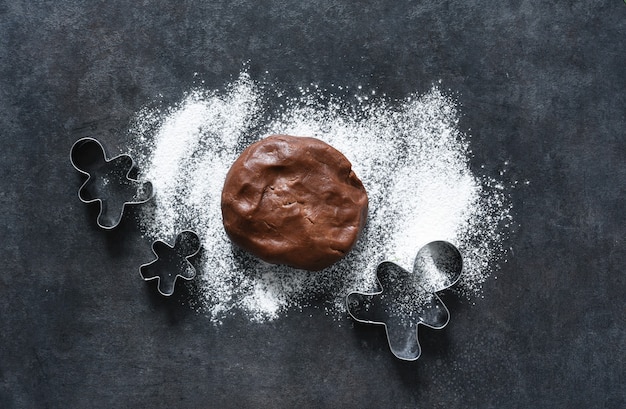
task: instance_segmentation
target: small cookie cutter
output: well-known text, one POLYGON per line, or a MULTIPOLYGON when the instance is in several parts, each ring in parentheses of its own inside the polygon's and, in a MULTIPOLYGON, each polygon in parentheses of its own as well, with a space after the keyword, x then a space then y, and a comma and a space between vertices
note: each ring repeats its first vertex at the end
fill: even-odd
POLYGON ((85 203, 99 202, 100 210, 97 219, 98 226, 104 229, 113 229, 119 224, 122 218, 125 206, 145 203, 153 197, 153 190, 151 182, 143 182, 130 178, 130 173, 135 166, 133 159, 127 154, 119 155, 111 159, 107 159, 105 150, 101 143, 94 138, 86 137, 75 142, 71 149, 70 160, 74 168, 88 177, 79 189, 78 195, 80 200, 85 203))
POLYGON ((161 240, 154 241, 152 245, 152 250, 157 259, 140 266, 140 276, 146 281, 157 279, 157 288, 160 293, 165 296, 170 296, 173 294, 177 278, 179 277, 185 280, 191 280, 197 275, 194 266, 190 263, 189 259, 196 255, 200 250, 201 246, 199 237, 194 231, 186 230, 180 233, 176 238, 173 246, 161 240))
POLYGON ((435 241, 427 244, 419 250, 414 263, 414 272, 411 273, 394 263, 387 261, 380 264, 377 269, 377 281, 381 290, 371 293, 352 292, 346 297, 347 308, 351 317, 361 323, 384 325, 391 351, 399 359, 410 361, 417 360, 422 353, 418 338, 418 328, 419 324, 436 329, 442 329, 449 321, 449 311, 443 302, 436 293, 452 286, 459 280, 462 270, 462 256, 455 246, 445 241, 435 241))

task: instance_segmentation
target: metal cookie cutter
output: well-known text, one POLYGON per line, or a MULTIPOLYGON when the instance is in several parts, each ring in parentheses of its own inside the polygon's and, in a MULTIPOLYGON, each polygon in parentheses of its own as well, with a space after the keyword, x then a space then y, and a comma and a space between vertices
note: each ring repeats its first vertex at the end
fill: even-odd
POLYGON ((165 296, 171 296, 174 291, 176 281, 178 277, 186 280, 190 280, 194 278, 196 274, 195 269, 189 260, 199 252, 201 247, 200 240, 196 233, 188 230, 180 232, 176 238, 173 247, 164 241, 158 240, 154 241, 152 245, 152 250, 156 257, 152 262, 145 264, 140 267, 140 274, 145 281, 158 280, 157 288, 160 293, 165 296))
POLYGON ((120 223, 125 206, 139 204, 146 202, 154 195, 151 182, 141 182, 128 177, 134 166, 134 161, 129 155, 123 154, 107 160, 106 152, 100 142, 93 138, 87 137, 76 141, 71 149, 70 161, 76 170, 87 175, 87 179, 80 188, 78 195, 83 203, 100 202, 100 211, 96 221, 99 227, 106 229, 113 229, 120 223))
POLYGON ((391 262, 382 262, 377 269, 377 280, 381 290, 373 293, 352 292, 347 297, 347 306, 349 314, 358 322, 383 325, 386 330, 389 345, 392 352, 399 359, 411 361, 418 359, 421 353, 421 349, 418 338, 418 325, 424 325, 431 328, 440 329, 446 326, 449 321, 449 311, 436 293, 454 285, 460 277, 462 270, 462 256, 456 247, 446 241, 435 241, 427 244, 419 250, 414 263, 414 272, 412 273, 391 262))

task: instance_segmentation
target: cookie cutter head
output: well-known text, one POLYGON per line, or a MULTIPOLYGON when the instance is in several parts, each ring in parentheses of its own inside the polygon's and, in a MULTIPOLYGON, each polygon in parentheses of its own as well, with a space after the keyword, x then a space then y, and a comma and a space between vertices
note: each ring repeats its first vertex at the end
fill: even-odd
POLYGON ((129 176, 135 165, 133 160, 129 155, 124 154, 108 159, 104 148, 100 142, 93 138, 87 137, 76 141, 71 148, 70 161, 75 169, 88 177, 79 189, 78 195, 80 200, 85 203, 99 202, 100 210, 97 219, 97 225, 104 229, 113 229, 120 223, 126 206, 144 203, 153 197, 153 188, 151 182, 143 182, 133 179, 129 176))
POLYGON ((361 323, 384 325, 391 351, 399 359, 410 361, 417 360, 422 353, 418 337, 418 326, 422 325, 435 329, 443 329, 449 321, 450 315, 448 309, 436 293, 453 285, 459 280, 462 270, 462 256, 456 247, 446 241, 436 241, 427 244, 420 249, 415 260, 413 274, 392 262, 386 261, 380 264, 377 269, 377 280, 380 290, 372 293, 353 292, 348 295, 346 300, 348 311, 351 317, 361 323))
POLYGON ((199 252, 201 247, 200 239, 196 233, 189 230, 184 230, 176 238, 173 246, 161 240, 154 241, 152 245, 152 250, 156 258, 152 261, 140 267, 140 275, 146 281, 157 280, 157 288, 160 293, 165 296, 171 296, 174 292, 176 281, 178 277, 185 280, 191 280, 197 275, 194 267, 189 260, 199 252))

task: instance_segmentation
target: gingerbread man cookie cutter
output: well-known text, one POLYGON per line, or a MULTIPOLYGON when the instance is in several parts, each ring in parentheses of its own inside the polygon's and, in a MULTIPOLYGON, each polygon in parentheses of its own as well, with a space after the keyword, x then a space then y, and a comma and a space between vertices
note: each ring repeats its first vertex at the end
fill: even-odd
POLYGON ((460 279, 463 264, 461 254, 455 246, 445 241, 435 241, 427 244, 419 250, 415 260, 413 274, 392 262, 386 261, 380 264, 377 269, 377 280, 380 290, 372 293, 351 292, 346 299, 349 315, 358 322, 384 326, 391 351, 399 359, 410 361, 418 359, 421 354, 421 348, 418 337, 418 326, 422 325, 435 329, 443 329, 451 319, 448 309, 436 293, 454 285, 460 279))
POLYGON ((153 197, 153 188, 151 182, 142 182, 131 178, 130 174, 136 165, 130 155, 124 154, 108 159, 104 148, 100 142, 93 138, 87 137, 75 142, 71 149, 70 160, 74 168, 88 177, 79 189, 78 194, 80 200, 85 203, 99 202, 100 210, 97 219, 98 226, 104 229, 113 229, 120 223, 126 206, 145 203, 153 197))
POLYGON ((154 260, 140 267, 140 275, 146 281, 157 280, 157 288, 160 293, 165 296, 171 296, 174 292, 176 282, 178 277, 185 280, 192 280, 196 275, 196 271, 190 260, 193 256, 197 255, 201 248, 200 240, 198 236, 195 232, 189 230, 185 230, 176 236, 173 246, 162 240, 155 240, 152 245, 152 251, 156 257, 154 260))

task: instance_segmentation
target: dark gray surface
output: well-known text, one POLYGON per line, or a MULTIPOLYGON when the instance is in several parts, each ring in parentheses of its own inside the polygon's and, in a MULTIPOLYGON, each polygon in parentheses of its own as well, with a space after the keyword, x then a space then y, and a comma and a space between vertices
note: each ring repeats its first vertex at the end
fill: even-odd
POLYGON ((0 289, 0 408, 244 407, 609 408, 626 408, 625 218, 624 199, 626 176, 626 5, 622 0, 553 2, 403 1, 342 2, 338 1, 29 1, 0 1, 0 124, 1 154, 0 227, 2 234, 0 289), (485 283, 484 298, 472 303, 447 295, 453 321, 443 331, 422 330, 423 356, 415 363, 401 363, 390 354, 380 329, 355 326, 348 319, 338 324, 315 309, 261 325, 234 318, 217 328, 175 299, 165 302, 138 278, 137 265, 151 259, 150 247, 130 233, 102 231, 95 227, 94 212, 75 197, 81 180, 69 163, 69 148, 79 136, 94 135, 109 147, 124 146, 124 130, 133 113, 156 99, 173 103, 201 79, 207 88, 219 88, 238 75, 243 63, 248 63, 252 77, 276 83, 288 90, 314 83, 327 88, 333 83, 374 89, 396 98, 427 90, 438 79, 458 97, 462 114, 460 126, 470 134, 475 171, 496 177, 508 161, 506 180, 530 180, 530 184, 511 192, 517 228, 509 243, 513 250, 496 278, 485 283))

